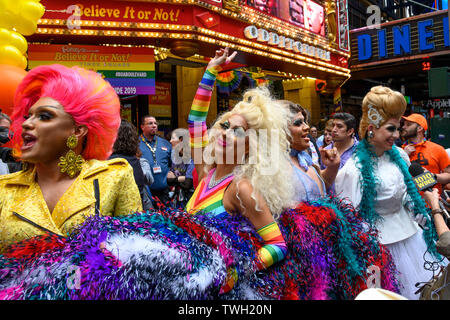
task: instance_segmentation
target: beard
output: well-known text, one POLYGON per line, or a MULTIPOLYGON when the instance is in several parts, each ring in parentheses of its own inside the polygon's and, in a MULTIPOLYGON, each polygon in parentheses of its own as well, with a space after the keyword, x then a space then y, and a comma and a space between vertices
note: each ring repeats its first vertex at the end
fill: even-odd
POLYGON ((402 137, 405 139, 409 139, 417 137, 418 131, 418 127, 416 126, 413 130, 409 132, 407 131, 403 131, 402 133, 402 137))

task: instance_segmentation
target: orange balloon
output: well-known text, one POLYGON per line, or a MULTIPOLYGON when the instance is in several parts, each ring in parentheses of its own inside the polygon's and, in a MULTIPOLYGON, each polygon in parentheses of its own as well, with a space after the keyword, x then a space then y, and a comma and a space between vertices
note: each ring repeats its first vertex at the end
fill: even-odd
POLYGON ((27 72, 21 68, 10 65, 0 64, 0 109, 2 109, 2 112, 7 114, 10 116, 12 115, 14 104, 14 96, 17 88, 19 84, 23 79, 26 76, 27 72))

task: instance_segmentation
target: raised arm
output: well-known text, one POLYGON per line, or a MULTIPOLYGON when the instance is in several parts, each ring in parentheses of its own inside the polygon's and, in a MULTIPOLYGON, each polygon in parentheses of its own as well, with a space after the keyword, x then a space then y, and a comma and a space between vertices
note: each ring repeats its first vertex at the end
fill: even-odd
POLYGON ((237 52, 229 55, 229 49, 225 48, 216 51, 215 57, 211 59, 200 83, 194 98, 193 103, 188 118, 188 124, 190 136, 191 155, 194 161, 198 176, 199 181, 204 177, 203 148, 208 144, 208 139, 206 121, 213 89, 217 75, 222 68, 221 66, 227 64, 236 56, 237 52))

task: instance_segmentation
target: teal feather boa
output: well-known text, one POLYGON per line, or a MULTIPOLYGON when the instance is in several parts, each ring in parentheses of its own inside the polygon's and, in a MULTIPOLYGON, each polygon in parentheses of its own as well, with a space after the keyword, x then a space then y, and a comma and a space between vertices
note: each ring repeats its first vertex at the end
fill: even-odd
MULTIPOLYGON (((319 205, 331 209, 336 215, 336 223, 340 230, 338 231, 339 236, 337 240, 336 246, 339 252, 347 263, 347 270, 352 278, 356 278, 358 276, 364 276, 366 271, 364 261, 361 261, 361 257, 358 257, 354 252, 356 251, 352 247, 352 242, 359 240, 356 230, 352 229, 350 224, 343 211, 343 208, 340 208, 331 201, 323 199, 319 199, 311 203, 314 205, 319 205)), ((377 254, 379 252, 373 252, 377 254)))
MULTIPOLYGON (((374 169, 377 164, 377 157, 372 147, 364 138, 358 145, 356 149, 356 160, 357 166, 361 173, 362 197, 360 204, 360 213, 363 218, 373 226, 376 223, 382 221, 382 217, 374 210, 376 195, 377 195, 375 186, 380 182, 374 174, 374 169)), ((426 206, 425 202, 418 191, 408 170, 406 162, 402 159, 400 154, 396 147, 385 152, 389 155, 391 161, 397 165, 403 175, 405 184, 407 188, 407 192, 411 199, 414 205, 413 210, 415 216, 421 214, 427 218, 427 224, 428 230, 423 229, 423 237, 426 243, 429 252, 436 258, 440 260, 441 258, 440 254, 437 252, 435 242, 438 237, 430 215, 430 211, 426 206)))

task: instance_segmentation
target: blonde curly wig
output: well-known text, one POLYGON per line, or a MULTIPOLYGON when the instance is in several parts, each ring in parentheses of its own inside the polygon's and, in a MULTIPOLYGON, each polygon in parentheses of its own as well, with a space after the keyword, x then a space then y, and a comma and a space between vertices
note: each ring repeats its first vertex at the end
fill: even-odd
MULTIPOLYGON (((211 129, 220 129, 220 124, 228 119, 233 115, 240 115, 247 121, 249 131, 253 134, 248 134, 249 140, 249 154, 245 156, 244 162, 233 169, 238 188, 240 179, 248 179, 253 187, 252 198, 256 201, 258 210, 258 204, 256 193, 262 195, 276 220, 284 209, 291 207, 294 203, 294 189, 288 178, 292 175, 289 157, 289 141, 290 133, 288 128, 289 120, 288 110, 271 97, 269 90, 265 86, 246 91, 243 98, 231 111, 225 113, 218 118, 211 129)), ((211 155, 207 162, 211 163, 214 156, 215 135, 211 135, 204 153, 211 155)))

